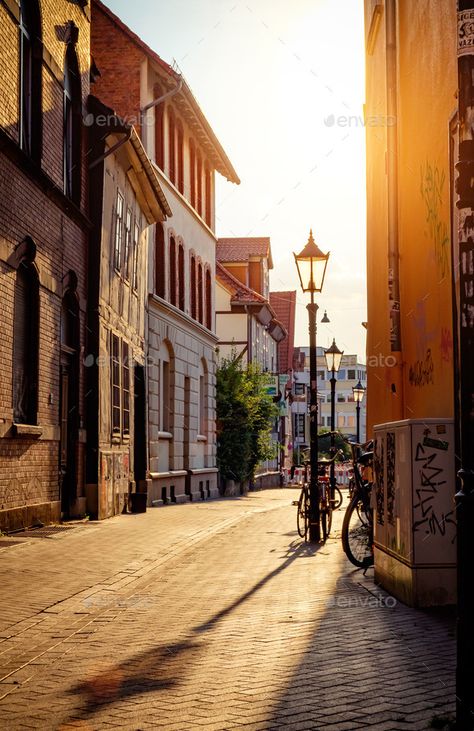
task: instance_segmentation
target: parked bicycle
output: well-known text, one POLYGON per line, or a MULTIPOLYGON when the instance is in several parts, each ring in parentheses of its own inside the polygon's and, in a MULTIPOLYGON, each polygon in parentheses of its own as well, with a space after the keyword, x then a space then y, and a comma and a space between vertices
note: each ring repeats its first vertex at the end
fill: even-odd
POLYGON ((365 569, 374 564, 373 543, 373 511, 371 505, 371 495, 373 484, 373 442, 362 444, 354 443, 342 437, 351 446, 353 475, 349 487, 350 500, 344 516, 341 535, 343 549, 348 559, 357 567, 365 569))
MULTIPOLYGON (((320 523, 320 534, 324 543, 329 535, 332 524, 332 512, 341 506, 342 502, 342 493, 336 485, 333 498, 331 498, 331 491, 330 478, 327 473, 327 469, 336 459, 339 455, 339 449, 331 459, 318 460, 318 485, 319 501, 320 523)), ((304 481, 299 498, 297 508, 297 529, 300 536, 307 540, 309 532, 310 508, 310 464, 308 460, 304 462, 305 470, 304 481)))

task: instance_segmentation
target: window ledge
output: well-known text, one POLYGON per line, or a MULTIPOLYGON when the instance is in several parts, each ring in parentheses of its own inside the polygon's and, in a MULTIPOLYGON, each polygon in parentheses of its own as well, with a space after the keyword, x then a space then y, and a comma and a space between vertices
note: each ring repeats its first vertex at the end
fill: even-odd
POLYGON ((196 441, 199 442, 207 442, 207 437, 205 436, 206 435, 198 434, 196 438, 196 441))
POLYGON ((158 434, 158 438, 161 439, 165 440, 169 440, 173 439, 173 434, 167 431, 159 431, 158 434))
POLYGON ((42 427, 37 425, 33 425, 14 423, 13 426, 13 432, 15 436, 20 437, 33 438, 38 438, 42 435, 43 431, 42 427))

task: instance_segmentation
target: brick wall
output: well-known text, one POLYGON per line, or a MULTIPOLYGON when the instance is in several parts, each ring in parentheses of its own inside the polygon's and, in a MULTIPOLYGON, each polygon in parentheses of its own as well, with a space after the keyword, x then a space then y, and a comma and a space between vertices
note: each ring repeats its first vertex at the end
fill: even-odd
MULTIPOLYGON (((60 343, 61 304, 70 269, 74 271, 78 279, 77 294, 80 305, 80 346, 85 342, 86 273, 88 230, 84 219, 73 213, 67 199, 60 194, 63 188, 63 82, 66 45, 61 38, 68 21, 72 20, 79 28, 77 51, 81 73, 83 102, 89 93, 90 24, 82 9, 64 0, 42 0, 40 4, 44 50, 42 71, 43 153, 41 168, 32 166, 12 145, 0 153, 0 340, 2 344, 0 351, 0 527, 13 525, 7 515, 24 506, 47 503, 56 504, 60 500, 59 477, 59 425, 61 348, 60 343), (36 439, 15 437, 13 428, 12 376, 14 292, 17 273, 12 258, 16 248, 29 235, 38 246, 35 261, 39 279, 39 322, 38 423, 43 433, 36 439)), ((0 125, 2 132, 17 142, 18 114, 18 26, 0 2, 0 60, 9 70, 0 76, 0 125)), ((83 494, 83 445, 79 440, 76 446, 77 464, 76 475, 77 495, 83 494)), ((82 209, 85 214, 87 158, 83 155, 82 209)), ((82 418, 84 409, 83 375, 81 371, 79 405, 82 418)), ((25 511, 23 520, 30 520, 34 513, 25 511)))
POLYGON ((91 53, 101 73, 101 77, 96 82, 93 87, 93 93, 105 104, 109 106, 128 122, 135 124, 139 133, 140 89, 140 70, 144 54, 122 30, 109 18, 97 4, 93 1, 92 6, 91 41, 91 53))

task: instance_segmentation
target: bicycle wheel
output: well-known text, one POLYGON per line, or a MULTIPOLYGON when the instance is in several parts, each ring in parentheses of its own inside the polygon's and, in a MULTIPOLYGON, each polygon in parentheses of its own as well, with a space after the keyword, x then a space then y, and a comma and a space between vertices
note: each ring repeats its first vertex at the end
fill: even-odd
POLYGON ((321 525, 321 529, 322 540, 326 541, 330 533, 332 524, 332 510, 330 498, 330 490, 329 485, 324 485, 324 491, 325 499, 321 502, 320 513, 321 525))
POLYGON ((363 502, 358 494, 354 494, 346 510, 343 522, 342 531, 342 543, 343 549, 347 557, 353 564, 359 568, 366 568, 373 564, 373 550, 372 543, 373 539, 372 520, 370 509, 363 502), (364 516, 364 520, 361 520, 360 515, 364 516))
POLYGON ((307 533, 308 527, 308 507, 307 490, 304 486, 301 491, 298 503, 297 512, 297 527, 298 533, 300 537, 305 538, 307 533))

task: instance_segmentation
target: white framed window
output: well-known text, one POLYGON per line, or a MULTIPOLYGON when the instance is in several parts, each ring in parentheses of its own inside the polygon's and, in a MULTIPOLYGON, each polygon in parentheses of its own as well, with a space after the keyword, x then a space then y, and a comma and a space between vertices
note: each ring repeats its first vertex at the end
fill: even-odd
POLYGON ((124 198, 120 190, 117 190, 116 202, 115 219, 114 255, 113 257, 114 267, 117 272, 120 272, 121 268, 123 241, 123 237, 124 233, 123 228, 124 198))
POLYGON ((130 208, 127 208, 125 223, 124 253, 123 254, 123 273, 124 279, 129 280, 130 270, 130 251, 131 247, 132 225, 132 212, 130 208))

